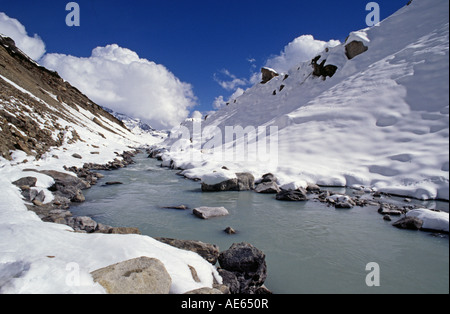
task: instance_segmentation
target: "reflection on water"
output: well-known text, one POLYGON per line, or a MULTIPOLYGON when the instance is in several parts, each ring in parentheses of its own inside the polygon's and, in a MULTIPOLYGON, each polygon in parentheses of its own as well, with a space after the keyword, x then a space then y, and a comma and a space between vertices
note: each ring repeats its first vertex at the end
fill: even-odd
MULTIPOLYGON (((268 278, 265 285, 275 293, 449 293, 449 237, 440 238, 432 236, 427 232, 399 230, 383 220, 377 212, 377 207, 356 207, 350 210, 337 210, 314 201, 295 203, 276 201, 273 195, 265 195, 249 192, 202 193, 199 183, 177 176, 175 171, 159 167, 160 162, 140 154, 135 159, 137 163, 127 168, 111 172, 103 172, 106 177, 96 186, 85 192, 87 202, 72 208, 74 215, 93 217, 96 221, 113 226, 138 227, 144 235, 196 240, 217 244, 221 250, 228 249, 234 242, 249 242, 265 252, 268 266, 268 278), (200 206, 224 206, 230 211, 229 216, 207 220, 201 220, 193 216, 191 210, 178 210, 161 208, 182 204, 192 208, 200 206), (380 264, 380 287, 368 287, 365 282, 367 272, 365 268, 370 261, 380 264), (234 235, 228 235, 222 231, 228 226, 232 227, 239 232, 234 235), (101 182, 122 181, 123 185, 101 186, 101 182)), ((448 211, 448 203, 433 202, 426 204, 448 211)))

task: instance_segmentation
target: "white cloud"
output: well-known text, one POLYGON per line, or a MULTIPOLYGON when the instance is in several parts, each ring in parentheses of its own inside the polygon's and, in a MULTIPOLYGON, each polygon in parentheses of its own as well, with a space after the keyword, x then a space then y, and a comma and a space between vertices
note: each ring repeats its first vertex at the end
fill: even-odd
POLYGON ((248 85, 248 81, 244 78, 239 78, 225 69, 224 69, 219 73, 223 75, 220 75, 216 73, 214 75, 214 80, 223 88, 229 91, 235 90, 237 87, 242 86, 248 85), (219 76, 223 77, 224 78, 220 78, 219 76))
POLYGON ((327 47, 332 47, 336 46, 341 43, 337 40, 331 40, 327 42, 314 39, 313 35, 303 35, 294 39, 294 40, 284 47, 284 50, 280 54, 280 55, 269 58, 265 65, 274 69, 279 73, 286 72, 298 64, 312 59, 313 58, 327 47))
POLYGON ((91 56, 87 58, 81 58, 60 54, 46 54, 41 63, 48 68, 55 70, 65 79, 78 88, 95 102, 119 112, 144 120, 156 128, 169 128, 178 124, 188 117, 190 108, 196 106, 196 99, 191 85, 180 81, 176 76, 163 66, 139 57, 134 51, 113 44, 105 47, 98 47, 93 50, 91 56))
POLYGON ((224 106, 228 103, 230 103, 235 100, 245 92, 244 89, 238 87, 226 102, 223 96, 220 96, 216 97, 213 103, 213 108, 215 109, 219 109, 224 106))
POLYGON ((15 42, 17 47, 21 49, 25 53, 32 59, 37 61, 44 55, 45 51, 45 45, 41 38, 36 34, 32 37, 28 36, 27 32, 24 26, 17 20, 13 18, 8 17, 4 12, 0 12, 0 33, 8 37, 12 38, 15 42))

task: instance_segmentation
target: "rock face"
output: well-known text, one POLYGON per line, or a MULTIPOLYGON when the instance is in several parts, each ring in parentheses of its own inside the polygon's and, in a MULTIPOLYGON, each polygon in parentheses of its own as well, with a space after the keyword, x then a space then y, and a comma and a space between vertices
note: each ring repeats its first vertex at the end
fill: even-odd
POLYGON ((217 245, 212 244, 204 243, 200 241, 187 240, 183 240, 167 238, 162 238, 160 237, 155 239, 166 244, 185 250, 192 251, 198 254, 214 266, 216 264, 220 253, 217 245))
POLYGON ((198 217, 202 219, 211 219, 209 218, 224 216, 229 215, 229 213, 227 209, 223 207, 200 207, 198 208, 194 208, 193 210, 193 214, 198 217))
POLYGON ((91 273, 95 281, 104 287, 108 294, 167 294, 169 293, 172 280, 163 263, 157 259, 144 257, 134 259, 109 266, 95 271, 91 273))
POLYGON ((264 67, 261 70, 262 75, 262 79, 261 84, 264 84, 271 80, 273 78, 280 75, 276 72, 276 71, 270 68, 264 67))
POLYGON ((362 41, 353 41, 351 42, 345 46, 346 55, 349 60, 350 60, 359 55, 363 53, 368 50, 368 46, 367 48, 362 41))
MULTIPOLYGON (((8 80, 0 79, 0 126, 0 156, 8 160, 12 159, 11 150, 21 150, 34 159, 39 160, 44 153, 48 152, 51 147, 59 147, 66 142, 71 143, 82 140, 75 130, 70 127, 70 123, 84 123, 69 113, 67 106, 74 110, 82 109, 87 111, 99 120, 107 119, 112 124, 119 126, 126 132, 126 128, 124 124, 89 99, 77 89, 61 78, 57 73, 40 66, 16 47, 14 40, 0 35, 0 74, 8 80), (25 90, 18 89, 7 81, 13 81, 25 90)), ((108 130, 104 123, 103 129, 108 130)))
POLYGON ((252 245, 247 243, 235 243, 227 250, 220 253, 219 259, 219 263, 222 269, 219 272, 224 280, 224 284, 228 285, 232 293, 251 294, 255 294, 260 292, 264 289, 262 287, 267 276, 267 268, 265 260, 265 255, 263 252, 252 245))

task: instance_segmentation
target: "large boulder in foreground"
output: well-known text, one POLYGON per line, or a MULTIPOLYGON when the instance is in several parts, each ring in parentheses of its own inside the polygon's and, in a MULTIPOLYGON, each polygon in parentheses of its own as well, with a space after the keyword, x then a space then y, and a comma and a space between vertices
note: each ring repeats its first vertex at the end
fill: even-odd
POLYGON ((91 273, 95 282, 103 286, 108 294, 167 294, 169 293, 172 280, 163 263, 157 259, 145 257, 138 258, 115 264, 95 271, 91 273))

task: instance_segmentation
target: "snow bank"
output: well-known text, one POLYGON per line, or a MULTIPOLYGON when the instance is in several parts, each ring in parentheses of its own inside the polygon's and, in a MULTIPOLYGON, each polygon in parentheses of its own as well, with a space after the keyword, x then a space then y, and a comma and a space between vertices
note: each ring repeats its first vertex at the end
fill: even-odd
MULTIPOLYGON (((350 60, 345 57, 345 44, 330 48, 321 54, 321 59, 339 68, 334 76, 325 80, 313 76, 310 62, 301 63, 288 71, 287 76, 274 77, 265 84, 257 84, 249 89, 234 102, 209 115, 201 128, 218 127, 224 135, 227 126, 278 127, 277 151, 271 153, 276 163, 253 161, 240 161, 239 156, 231 161, 222 159, 238 141, 234 139, 226 144, 227 137, 222 138, 222 147, 208 153, 208 162, 216 164, 215 170, 222 167, 247 169, 257 178, 266 173, 271 172, 283 181, 279 184, 303 181, 322 185, 343 186, 361 186, 365 188, 423 199, 449 199, 449 44, 448 1, 423 0, 414 1, 374 27, 351 33, 349 39, 361 41, 370 49, 350 60)), ((164 144, 170 151, 165 158, 177 155, 179 164, 187 164, 190 157, 197 155, 183 146, 184 163, 180 161, 180 150, 170 148, 176 139, 168 139, 164 144)), ((190 177, 200 177, 204 170, 198 164, 188 170, 190 177)), ((192 123, 181 126, 192 130, 192 123)), ((200 151, 195 144, 191 151, 200 151)))
POLYGON ((415 209, 410 211, 405 215, 408 217, 417 217, 423 221, 422 229, 427 229, 439 231, 449 232, 449 213, 443 212, 438 212, 427 209, 415 209))
POLYGON ((159 242, 147 236, 133 235, 120 235, 86 234, 76 233, 68 226, 46 223, 42 222, 34 213, 28 211, 21 200, 19 190, 11 185, 9 181, 0 176, 0 185, 6 196, 0 199, 0 252, 0 293, 104 293, 104 289, 99 285, 93 282, 90 272, 115 263, 142 256, 157 258, 163 262, 172 279, 171 293, 181 293, 205 286, 212 286, 213 280, 213 274, 217 275, 215 268, 198 255, 194 253, 177 249, 159 242), (199 276, 201 283, 194 282, 188 265, 194 266, 199 276))

